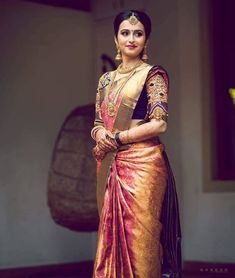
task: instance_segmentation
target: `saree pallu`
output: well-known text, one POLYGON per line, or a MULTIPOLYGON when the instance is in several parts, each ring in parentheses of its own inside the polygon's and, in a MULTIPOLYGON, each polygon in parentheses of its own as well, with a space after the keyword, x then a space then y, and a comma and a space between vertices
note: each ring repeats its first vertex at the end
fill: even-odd
POLYGON ((148 140, 144 142, 132 144, 128 150, 118 151, 111 167, 107 183, 104 199, 104 203, 101 215, 98 237, 98 244, 93 277, 96 278, 161 278, 162 249, 160 241, 162 226, 160 221, 162 204, 167 183, 167 172, 165 162, 163 155, 164 146, 153 140, 148 140))

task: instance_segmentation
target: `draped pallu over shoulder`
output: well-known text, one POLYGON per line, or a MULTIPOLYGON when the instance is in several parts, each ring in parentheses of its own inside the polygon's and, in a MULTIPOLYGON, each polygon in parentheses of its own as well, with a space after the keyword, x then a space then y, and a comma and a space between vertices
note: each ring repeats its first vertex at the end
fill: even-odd
MULTIPOLYGON (((147 64, 143 64, 135 70, 132 75, 134 77, 129 79, 125 86, 125 93, 120 104, 113 126, 113 130, 117 130, 121 131, 124 130, 129 129, 130 123, 134 109, 136 105, 139 98, 141 92, 144 86, 147 75, 152 66, 147 64)), ((97 173, 97 201, 99 213, 101 212, 102 207, 104 198, 104 194, 108 176, 110 168, 117 152, 113 151, 108 153, 101 163, 100 169, 97 173)), ((110 90, 108 86, 106 90, 110 90)), ((105 94, 109 92, 104 92, 105 94)))

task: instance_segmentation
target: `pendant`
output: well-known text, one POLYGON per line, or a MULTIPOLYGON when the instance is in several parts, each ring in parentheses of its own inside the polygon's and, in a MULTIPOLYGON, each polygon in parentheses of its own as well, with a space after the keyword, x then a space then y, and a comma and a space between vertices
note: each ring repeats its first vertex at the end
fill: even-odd
POLYGON ((116 111, 115 106, 115 104, 113 102, 109 102, 107 107, 108 113, 109 116, 112 117, 115 115, 115 109, 116 111))

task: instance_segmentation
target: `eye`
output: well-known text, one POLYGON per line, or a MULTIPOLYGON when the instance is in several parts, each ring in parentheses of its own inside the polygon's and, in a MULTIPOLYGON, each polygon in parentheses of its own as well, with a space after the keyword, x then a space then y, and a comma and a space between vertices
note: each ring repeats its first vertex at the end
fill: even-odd
POLYGON ((126 36, 130 35, 129 34, 129 31, 127 30, 123 30, 122 32, 121 30, 121 35, 126 36))
POLYGON ((136 37, 140 37, 143 36, 143 32, 139 30, 137 31, 135 31, 135 35, 136 37))

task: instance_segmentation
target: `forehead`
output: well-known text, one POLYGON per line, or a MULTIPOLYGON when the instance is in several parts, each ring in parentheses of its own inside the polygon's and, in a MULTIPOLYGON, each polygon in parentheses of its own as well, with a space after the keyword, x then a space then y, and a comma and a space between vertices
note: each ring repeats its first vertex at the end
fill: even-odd
POLYGON ((119 27, 119 30, 127 29, 130 30, 140 30, 145 31, 144 28, 144 26, 139 20, 138 23, 134 25, 129 22, 128 20, 123 20, 125 21, 122 21, 119 27))

